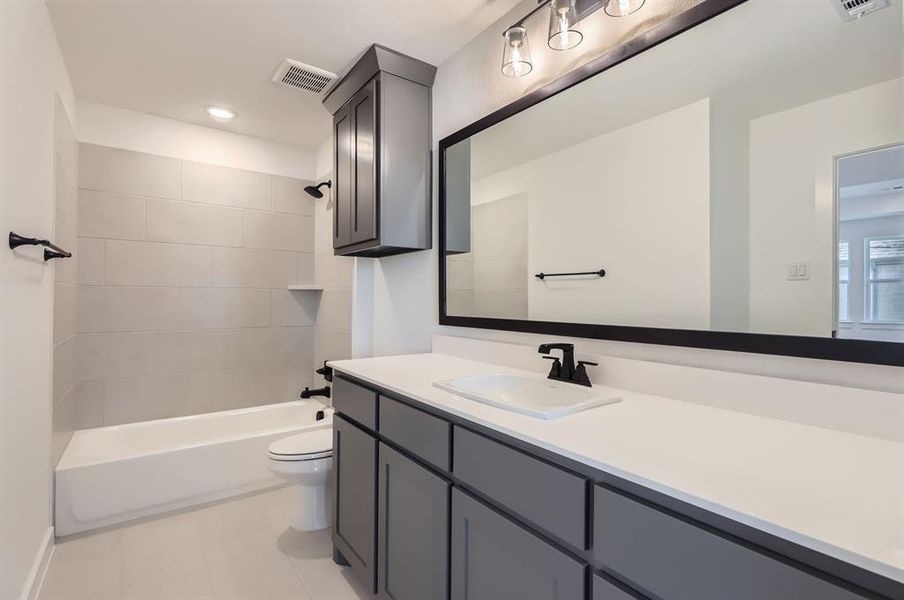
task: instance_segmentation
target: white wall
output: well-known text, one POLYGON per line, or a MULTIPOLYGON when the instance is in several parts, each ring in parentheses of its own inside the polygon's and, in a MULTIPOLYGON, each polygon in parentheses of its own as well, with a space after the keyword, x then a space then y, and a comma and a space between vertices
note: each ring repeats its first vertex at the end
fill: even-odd
MULTIPOLYGON (((0 248, 0 597, 12 599, 26 596, 41 568, 47 544, 52 543, 51 510, 51 360, 54 263, 43 264, 38 249, 30 248, 14 252, 0 248)), ((54 224, 54 109, 57 93, 70 119, 74 115, 72 89, 44 2, 25 1, 21 2, 0 2, 0 231, 5 235, 10 229, 29 236, 52 237, 54 224)))
MULTIPOLYGON (((525 0, 439 66, 433 89, 434 189, 434 215, 436 215, 437 145, 439 139, 579 66, 659 23, 666 17, 698 4, 700 0, 652 1, 646 3, 643 22, 636 19, 613 19, 600 10, 582 21, 583 43, 572 52, 555 52, 539 41, 545 39, 548 22, 538 17, 527 22, 530 38, 537 41, 532 48, 534 67, 529 77, 509 78, 500 73, 501 33, 506 27, 537 6, 533 0, 525 0)), ((375 265, 374 289, 373 350, 376 356, 430 350, 433 330, 437 322, 436 254, 433 250, 380 259, 375 265)))
POLYGON ((529 319, 697 329, 710 328, 709 99, 704 99, 477 180, 472 185, 473 205, 524 192, 528 195, 528 252, 527 273, 607 269, 605 278, 565 280, 527 278, 529 319))
MULTIPOLYGON (((572 52, 555 53, 540 43, 534 44, 535 65, 530 77, 515 79, 506 78, 499 73, 500 35, 506 26, 536 5, 526 0, 439 66, 433 90, 434 183, 437 179, 437 141, 559 76, 643 29, 630 19, 610 19, 600 11, 583 22, 585 42, 579 55, 572 52)), ((436 249, 379 260, 374 279, 373 351, 378 355, 430 350, 432 332, 533 344, 548 340, 548 336, 437 326, 436 271, 436 249)), ((594 348, 594 353, 834 384, 901 392, 900 369, 873 365, 841 364, 836 362, 674 347, 575 339, 579 347, 594 348)), ((649 23, 655 23, 697 2, 646 2, 651 11, 646 13, 649 23)), ((541 18, 528 22, 530 37, 543 41, 545 24, 541 18)))
POLYGON ((834 157, 881 146, 904 140, 903 81, 899 79, 867 87, 756 119, 750 123, 750 329, 756 332, 829 336, 833 325, 833 289, 834 157), (787 281, 786 276, 789 262, 811 262, 811 280, 787 281))
POLYGON ((287 144, 188 123, 111 106, 78 100, 76 107, 78 118, 78 137, 80 142, 95 144, 222 166, 310 180, 316 176, 317 154, 287 144))

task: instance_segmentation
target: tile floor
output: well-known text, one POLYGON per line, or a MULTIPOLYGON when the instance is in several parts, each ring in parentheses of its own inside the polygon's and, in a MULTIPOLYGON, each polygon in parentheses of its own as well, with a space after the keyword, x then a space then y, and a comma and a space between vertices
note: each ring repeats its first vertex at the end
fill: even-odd
POLYGON ((215 504, 132 523, 57 542, 38 600, 173 600, 177 599, 262 600, 289 598, 300 600, 373 600, 353 579, 347 569, 333 564, 329 530, 307 533, 295 532, 287 527, 288 489, 286 487, 215 504))

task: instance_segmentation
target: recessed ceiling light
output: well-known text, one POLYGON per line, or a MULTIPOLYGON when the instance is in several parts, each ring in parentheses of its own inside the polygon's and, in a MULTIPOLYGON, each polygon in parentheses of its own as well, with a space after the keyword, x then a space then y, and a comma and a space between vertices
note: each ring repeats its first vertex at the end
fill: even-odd
POLYGON ((234 111, 228 108, 220 106, 211 106, 206 109, 210 116, 219 121, 226 121, 230 120, 236 116, 234 111))

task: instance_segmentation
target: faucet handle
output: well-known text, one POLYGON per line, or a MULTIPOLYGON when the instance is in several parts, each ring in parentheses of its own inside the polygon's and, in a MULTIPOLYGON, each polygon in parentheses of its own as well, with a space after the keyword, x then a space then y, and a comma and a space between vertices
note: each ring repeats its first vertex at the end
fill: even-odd
POLYGON ((586 371, 586 365, 598 366, 598 363, 589 361, 578 361, 573 380, 574 383, 588 387, 592 387, 592 384, 586 371))
POLYGON ((546 355, 541 358, 553 361, 550 371, 547 378, 556 378, 560 376, 561 368, 561 363, 558 357, 546 355))

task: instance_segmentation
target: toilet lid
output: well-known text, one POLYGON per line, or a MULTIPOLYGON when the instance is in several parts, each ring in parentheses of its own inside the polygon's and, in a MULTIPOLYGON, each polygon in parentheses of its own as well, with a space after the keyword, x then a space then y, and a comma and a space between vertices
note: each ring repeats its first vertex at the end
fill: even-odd
POLYGON ((313 459, 331 455, 332 449, 332 428, 325 428, 299 433, 273 442, 269 447, 269 453, 276 458, 288 458, 293 457, 313 459))

